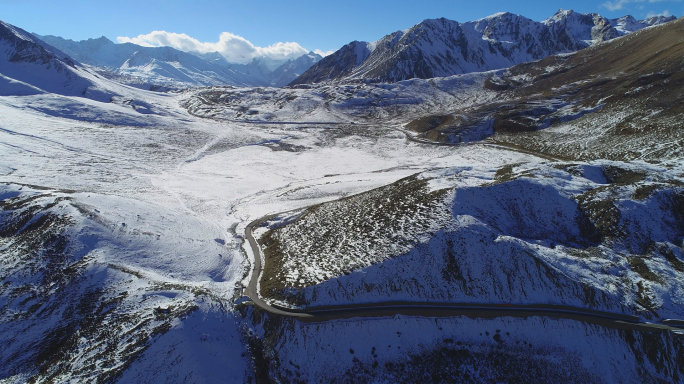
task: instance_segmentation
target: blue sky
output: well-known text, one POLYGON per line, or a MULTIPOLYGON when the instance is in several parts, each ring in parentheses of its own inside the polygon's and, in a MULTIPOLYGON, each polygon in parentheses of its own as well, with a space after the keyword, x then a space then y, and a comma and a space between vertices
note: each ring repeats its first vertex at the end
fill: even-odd
POLYGON ((0 0, 0 19, 35 33, 56 35, 76 40, 104 36, 114 41, 119 37, 134 37, 156 31, 163 31, 184 34, 200 42, 217 42, 222 32, 240 36, 256 47, 267 47, 280 42, 295 42, 306 49, 327 51, 334 50, 353 40, 373 41, 393 31, 407 28, 427 18, 444 17, 462 22, 477 19, 501 11, 513 12, 535 20, 543 20, 561 8, 584 12, 596 12, 610 18, 631 14, 639 19, 648 15, 666 12, 679 16, 684 13, 684 2, 680 0, 616 0, 609 2, 605 0, 547 1, 543 2, 528 0, 523 1, 399 0, 386 1, 358 0, 332 1, 291 0, 287 1, 257 0, 199 0, 191 1, 169 0, 121 0, 111 1, 89 0, 0 0))

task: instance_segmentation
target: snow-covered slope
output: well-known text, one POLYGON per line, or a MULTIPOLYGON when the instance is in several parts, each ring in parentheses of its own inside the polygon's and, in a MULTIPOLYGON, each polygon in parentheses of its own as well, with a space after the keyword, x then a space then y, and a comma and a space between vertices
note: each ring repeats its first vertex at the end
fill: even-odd
POLYGON ((315 83, 330 80, 353 79, 373 79, 378 81, 389 82, 413 78, 429 78, 504 68, 521 63, 540 59, 553 54, 572 52, 634 31, 652 25, 660 24, 674 18, 653 18, 637 22, 630 17, 613 20, 609 20, 597 14, 584 14, 571 11, 561 10, 547 20, 538 22, 510 13, 498 13, 483 19, 464 23, 460 23, 442 18, 426 20, 406 30, 394 32, 373 43, 352 42, 321 61, 291 83, 295 85, 315 83))
MULTIPOLYGON (((83 194, 2 184, 0 190, 0 281, 0 342, 4 347, 0 354, 0 378, 10 382, 45 381, 114 381, 130 367, 129 375, 145 382, 163 377, 172 377, 170 372, 152 374, 146 369, 137 373, 136 365, 145 367, 150 354, 161 348, 168 352, 178 345, 184 346, 166 357, 175 359, 173 366, 185 376, 212 381, 220 371, 226 380, 240 381, 245 372, 239 331, 234 324, 223 331, 220 342, 201 343, 218 351, 231 363, 211 361, 214 350, 198 354, 189 346, 222 321, 226 324, 237 322, 226 308, 219 305, 200 281, 224 282, 231 287, 241 266, 221 260, 222 245, 204 236, 211 232, 220 237, 215 227, 199 221, 187 224, 200 231, 178 240, 165 251, 158 247, 160 240, 171 233, 165 232, 188 218, 160 207, 128 199, 91 193, 83 194), (152 272, 166 264, 175 266, 167 271, 172 275, 178 272, 178 280, 152 272), (155 348, 145 351, 156 340, 155 348)), ((158 366, 165 357, 153 357, 158 366)))
POLYGON ((263 237, 266 261, 261 287, 264 296, 302 305, 325 305, 393 301, 560 304, 663 318, 684 316, 684 303, 676 294, 684 289, 682 251, 679 242, 684 234, 684 192, 681 187, 668 187, 667 183, 679 170, 670 174, 664 168, 627 166, 619 163, 568 164, 556 163, 554 167, 538 165, 506 166, 486 176, 486 171, 469 168, 446 169, 407 179, 368 193, 314 207, 292 223, 278 226, 263 237))
POLYGON ((515 318, 511 317, 488 319, 486 314, 475 318, 461 317, 427 318, 399 315, 392 318, 354 319, 316 323, 282 320, 278 318, 265 320, 255 313, 257 339, 264 340, 258 355, 265 378, 277 378, 277 382, 332 383, 465 383, 469 384, 522 383, 612 384, 679 383, 684 372, 678 358, 684 351, 681 335, 613 329, 575 321, 540 317, 515 318), (274 329, 285 330, 276 333, 274 329))
POLYGON ((0 95, 22 95, 49 92, 61 94, 83 96, 105 101, 109 101, 110 94, 98 88, 95 74, 89 71, 62 52, 44 43, 22 29, 0 21, 0 95))

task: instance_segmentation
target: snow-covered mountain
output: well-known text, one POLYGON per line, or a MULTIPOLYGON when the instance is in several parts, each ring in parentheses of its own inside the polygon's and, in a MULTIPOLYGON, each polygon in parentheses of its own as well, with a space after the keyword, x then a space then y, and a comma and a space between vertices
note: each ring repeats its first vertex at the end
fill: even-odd
POLYGON ((77 60, 83 63, 104 68, 117 74, 137 77, 154 84, 182 86, 202 86, 221 85, 250 86, 260 84, 259 79, 244 73, 236 71, 230 68, 215 55, 208 56, 204 58, 169 47, 143 47, 130 43, 116 44, 105 37, 80 41, 73 41, 54 36, 39 36, 42 40, 66 52, 77 60))
POLYGON ((109 101, 111 95, 98 84, 98 75, 92 72, 75 61, 65 53, 41 41, 22 29, 0 21, 0 96, 13 95, 42 94, 46 92, 72 96, 84 96, 98 100, 109 101))
POLYGON ((198 57, 199 57, 208 62, 224 66, 229 66, 230 64, 225 57, 218 52, 201 53, 199 52, 189 52, 198 57))
POLYGON ((306 55, 304 55, 294 60, 289 60, 280 66, 270 74, 271 81, 271 85, 277 87, 285 86, 304 73, 311 67, 322 59, 323 57, 313 52, 310 52, 306 55))
POLYGON ((169 47, 144 47, 130 43, 116 44, 105 37, 80 41, 75 41, 49 35, 37 37, 67 53, 76 60, 82 63, 103 68, 117 75, 136 78, 152 84, 182 87, 193 86, 231 85, 236 86, 281 86, 286 85, 320 59, 320 56, 310 53, 292 61, 276 61, 265 58, 256 58, 248 64, 238 64, 230 63, 218 52, 203 53, 185 52, 169 47), (295 68, 290 69, 296 61, 295 68), (311 60, 312 55, 317 58, 311 60))
POLYGON ((638 20, 634 19, 631 15, 629 15, 616 19, 611 19, 610 23, 613 27, 619 31, 624 34, 630 33, 647 27, 662 24, 671 21, 675 20, 677 18, 674 16, 655 16, 649 17, 643 20, 638 20))
POLYGON ((442 18, 426 20, 406 30, 395 32, 371 43, 354 41, 322 60, 292 82, 293 85, 314 83, 329 80, 352 79, 373 79, 385 82, 393 82, 406 79, 440 77, 505 68, 528 61, 538 60, 553 54, 573 52, 600 42, 615 38, 649 26, 661 24, 674 19, 674 17, 654 17, 637 22, 632 16, 609 20, 596 13, 588 14, 578 13, 571 10, 560 10, 554 15, 540 23, 512 13, 498 13, 479 20, 463 23, 442 18))

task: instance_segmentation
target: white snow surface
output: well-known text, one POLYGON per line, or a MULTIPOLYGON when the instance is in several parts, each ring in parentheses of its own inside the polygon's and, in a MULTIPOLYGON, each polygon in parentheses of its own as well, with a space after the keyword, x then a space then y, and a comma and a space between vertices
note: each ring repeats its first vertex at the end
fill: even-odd
MULTIPOLYGON (((86 216, 69 207, 77 224, 71 231, 97 272, 104 270, 112 277, 101 282, 113 292, 128 292, 129 298, 122 310, 153 318, 153 308, 171 304, 158 284, 172 284, 182 291, 200 289, 212 293, 209 303, 201 295, 176 293, 176 305, 197 305, 195 312, 172 323, 170 331, 154 338, 150 347, 127 370, 120 380, 167 381, 188 374, 189 382, 214 382, 222 370, 231 372, 221 378, 241 383, 249 363, 240 355, 244 348, 229 304, 226 310, 216 310, 216 303, 231 303, 237 285, 248 280, 251 252, 243 243, 244 225, 264 215, 299 208, 372 189, 424 170, 466 163, 490 163, 494 157, 504 164, 515 153, 471 147, 453 148, 428 146, 407 142, 403 134, 383 128, 362 128, 370 134, 337 135, 337 130, 315 126, 254 124, 196 118, 178 106, 184 95, 153 93, 118 84, 77 68, 76 80, 112 96, 87 98, 58 83, 53 86, 39 79, 27 87, 41 87, 39 91, 0 97, 0 182, 6 190, 29 194, 44 190, 72 199, 70 204, 90 213, 86 216), (184 363, 170 370, 148 369, 175 356, 184 363), (141 275, 133 283, 118 268, 141 275), (135 300, 152 294, 159 298, 137 305, 135 300), (210 341, 197 344, 197 335, 210 341), (224 358, 232 362, 221 366, 224 358)), ((70 363, 76 371, 81 363, 97 358, 84 343, 70 363)), ((52 70, 35 63, 18 63, 27 67, 13 73, 52 70)), ((14 374, 11 380, 20 382, 33 372, 28 370, 14 374)), ((58 323, 51 322, 33 329, 38 335, 58 323)), ((283 115, 283 120, 296 120, 296 114, 283 115)), ((321 119, 331 119, 321 111, 321 119)))
MULTIPOLYGON (((458 187, 451 227, 488 241, 488 256, 515 249, 532 250, 561 273, 616 293, 617 278, 593 276, 613 261, 587 260, 583 265, 550 249, 551 228, 521 241, 513 221, 487 222, 477 219, 478 210, 497 209, 473 191, 490 182, 495 171, 508 164, 524 164, 522 170, 538 170, 533 185, 512 184, 517 188, 533 187, 565 197, 604 181, 588 176, 577 178, 554 171, 547 161, 533 156, 485 144, 434 146, 409 141, 398 128, 408 117, 456 104, 465 106, 492 98, 481 86, 487 74, 464 75, 430 81, 410 80, 394 84, 348 85, 337 88, 277 90, 272 88, 227 90, 224 106, 200 102, 205 92, 225 92, 224 88, 168 93, 147 92, 105 79, 84 66, 71 66, 56 52, 47 56, 47 61, 10 61, 17 46, 0 41, 0 190, 0 199, 46 193, 70 199, 50 208, 51 212, 68 214, 74 221, 68 229, 83 259, 92 263, 87 273, 112 295, 128 292, 119 311, 158 323, 155 308, 178 306, 197 307, 193 312, 172 320, 169 330, 152 338, 149 346, 120 377, 121 382, 243 382, 250 366, 233 304, 237 287, 250 281, 252 252, 242 237, 247 223, 269 214, 295 210, 371 190, 421 172, 430 179, 430 188, 458 187), (297 98, 280 109, 276 100, 293 96, 297 98), (350 124, 357 120, 375 124, 350 124), (193 115, 179 105, 189 106, 193 115)), ((378 320, 351 326, 332 337, 341 322, 321 325, 324 330, 312 337, 301 323, 286 336, 298 342, 281 346, 281 353, 299 364, 312 363, 296 345, 310 343, 317 349, 335 339, 334 354, 325 354, 310 365, 313 378, 334 361, 351 337, 365 343, 355 332, 381 333, 389 320, 378 320)), ((591 339, 580 340, 586 326, 568 321, 555 322, 500 319, 496 323, 519 331, 540 345, 545 341, 534 337, 535 323, 548 327, 550 336, 566 329, 570 336, 557 336, 562 344, 575 351, 593 344, 591 339)), ((671 273, 673 283, 654 293, 668 313, 681 314, 681 286, 663 260, 648 261, 651 269, 671 273)), ((412 333, 410 344, 418 347, 435 342, 434 319, 409 320, 406 326, 412 333)), ((68 362, 73 369, 86 369, 86 362, 97 361, 98 350, 90 350, 90 340, 82 339, 68 362)), ((2 339, 8 350, 19 351, 33 346, 9 341, 19 327, 4 315, 2 339)), ((49 323, 22 328, 27 340, 38 342, 61 318, 54 316, 49 323)), ((464 326, 477 330, 493 325, 475 320, 445 320, 455 333, 464 326)), ((8 382, 22 382, 36 372, 29 367, 7 377, 8 382)), ((63 381, 92 381, 92 373, 70 377, 68 372, 58 378, 63 381)), ((630 208, 635 222, 653 212, 636 206, 630 208)), ((532 290, 534 302, 550 300, 547 292, 532 290)), ((599 347, 586 355, 585 365, 609 347, 599 347)), ((667 175, 682 173, 681 166, 657 171, 667 175)), ((353 289, 362 278, 355 274, 346 278, 353 289)), ((19 40, 31 42, 30 35, 12 29, 19 40)), ((452 297, 435 287, 435 297, 443 301, 452 297)), ((658 235, 666 230, 655 224, 645 230, 658 235)), ((554 207, 563 215, 567 207, 561 198, 554 207)), ((420 253, 419 249, 402 253, 406 260, 420 253)), ((378 273, 376 264, 358 274, 378 273)), ((408 291, 406 298, 420 297, 424 292, 408 291)), ((321 297, 321 302, 334 302, 333 295, 321 297)), ((346 360, 333 367, 343 369, 351 363, 346 360)), ((629 374, 615 370, 617 381, 629 374)), ((380 295, 370 293, 366 300, 376 300, 380 295)), ((531 298, 512 296, 518 303, 531 298)), ((538 218, 554 222, 541 212, 538 218)), ((404 354, 394 351, 387 359, 404 354)), ((133 323, 124 333, 137 329, 133 323)), ((426 245, 436 237, 425 237, 426 245)))

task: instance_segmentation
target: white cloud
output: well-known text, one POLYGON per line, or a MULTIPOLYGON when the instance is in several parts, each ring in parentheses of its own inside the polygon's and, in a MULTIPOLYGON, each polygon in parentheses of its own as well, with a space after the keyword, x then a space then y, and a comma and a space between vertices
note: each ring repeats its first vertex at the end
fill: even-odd
POLYGON ((610 11, 614 11, 623 9, 627 4, 634 3, 641 3, 646 2, 652 3, 668 1, 679 2, 682 0, 624 0, 616 0, 614 1, 608 1, 602 4, 602 6, 610 11))
POLYGON ((323 51, 319 49, 315 49, 313 52, 323 57, 329 56, 330 55, 334 53, 336 51, 323 51))
POLYGON ((671 14, 669 10, 665 10, 665 11, 658 13, 653 12, 649 12, 646 17, 648 18, 652 17, 661 16, 667 17, 671 16, 671 14))
MULTIPOLYGON (((246 63, 257 57, 265 56, 274 60, 282 60, 293 59, 310 52, 295 42, 281 42, 265 47, 258 47, 243 37, 227 32, 220 33, 219 42, 202 42, 185 34, 172 33, 164 31, 154 31, 150 33, 133 37, 118 37, 117 42, 122 43, 130 42, 138 45, 150 47, 169 46, 185 52, 198 52, 202 53, 215 52, 221 53, 228 61, 238 63, 246 63)), ((333 52, 314 51, 324 56, 333 52)))

